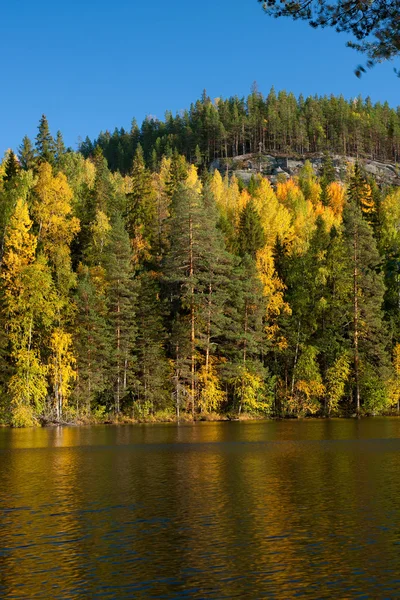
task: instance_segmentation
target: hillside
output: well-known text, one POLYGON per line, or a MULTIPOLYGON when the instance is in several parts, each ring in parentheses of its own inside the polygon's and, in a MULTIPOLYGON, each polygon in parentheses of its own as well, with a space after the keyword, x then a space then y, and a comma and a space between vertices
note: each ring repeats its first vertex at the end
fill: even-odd
MULTIPOLYGON (((400 410, 400 278, 400 189, 395 161, 372 158, 360 160, 326 152, 257 151, 207 159, 196 143, 193 163, 177 149, 184 132, 164 151, 160 137, 144 151, 148 139, 145 127, 114 136, 130 141, 133 155, 129 168, 111 170, 98 141, 87 154, 65 149, 60 132, 54 139, 43 115, 34 144, 26 137, 17 156, 10 151, 0 165, 0 358, 0 422, 21 426, 50 421, 72 421, 230 418, 246 411, 254 415, 286 417, 387 413, 400 410)), ((205 114, 215 114, 221 103, 201 102, 205 114)), ((271 140, 268 125, 262 135, 271 140)), ((119 150, 114 157, 129 157, 119 150)), ((245 137, 255 130, 245 128, 245 137)))
POLYGON ((316 96, 304 98, 285 91, 275 92, 273 87, 265 98, 255 87, 247 98, 236 97, 211 99, 206 92, 188 108, 175 115, 167 111, 164 119, 147 117, 140 126, 133 120, 130 129, 116 129, 112 132, 101 132, 95 140, 86 139, 79 148, 86 158, 97 146, 101 148, 111 171, 129 172, 137 145, 142 145, 146 162, 149 166, 156 165, 163 156, 170 156, 175 150, 197 166, 209 166, 212 161, 259 153, 292 157, 317 155, 325 152, 344 157, 355 157, 375 161, 396 163, 400 154, 400 110, 385 103, 372 104, 370 99, 355 98, 347 100, 342 96, 316 96))

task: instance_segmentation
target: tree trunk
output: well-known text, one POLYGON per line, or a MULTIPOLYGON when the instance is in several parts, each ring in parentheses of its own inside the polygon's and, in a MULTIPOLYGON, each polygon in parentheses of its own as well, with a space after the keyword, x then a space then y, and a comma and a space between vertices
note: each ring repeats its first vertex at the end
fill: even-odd
POLYGON ((212 291, 212 286, 210 282, 209 285, 208 306, 207 321, 206 344, 206 352, 205 367, 206 373, 208 376, 209 366, 210 351, 211 331, 211 312, 212 305, 211 301, 212 291))
POLYGON ((291 394, 292 396, 294 392, 295 378, 295 371, 298 359, 299 348, 300 336, 300 332, 301 324, 299 319, 298 326, 298 330, 296 346, 295 351, 295 355, 294 360, 292 377, 291 388, 291 394))
POLYGON ((359 349, 358 345, 359 335, 359 324, 358 326, 359 318, 358 295, 358 232, 355 228, 353 245, 354 251, 354 257, 353 255, 354 265, 353 280, 354 288, 353 292, 354 294, 354 365, 355 373, 356 395, 356 412, 358 416, 360 412, 360 400, 359 377, 359 349))
POLYGON ((118 415, 120 411, 120 383, 121 385, 120 376, 120 354, 121 336, 120 313, 120 300, 118 297, 117 308, 117 387, 116 396, 115 411, 118 415))
MULTIPOLYGON (((191 291, 191 307, 190 311, 191 325, 191 389, 192 411, 192 416, 195 417, 195 317, 194 294, 194 285, 192 282, 191 291)), ((190 215, 189 220, 189 275, 193 283, 194 271, 193 242, 193 221, 190 215)))

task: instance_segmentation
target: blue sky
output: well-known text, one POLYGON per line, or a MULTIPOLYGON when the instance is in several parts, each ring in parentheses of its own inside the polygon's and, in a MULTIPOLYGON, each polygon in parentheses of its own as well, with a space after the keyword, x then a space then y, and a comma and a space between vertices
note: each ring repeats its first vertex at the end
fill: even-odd
POLYGON ((0 96, 0 156, 9 147, 16 149, 25 134, 35 138, 40 115, 47 114, 53 134, 60 128, 67 144, 76 149, 79 137, 96 137, 99 131, 122 126, 128 128, 134 115, 140 123, 148 113, 162 119, 166 109, 174 112, 189 106, 205 88, 211 97, 247 94, 256 79, 260 91, 266 94, 272 86, 299 94, 343 94, 346 98, 369 95, 374 102, 388 100, 393 107, 400 104, 400 80, 393 74, 393 63, 375 67, 359 80, 354 76, 354 68, 363 60, 363 56, 345 47, 346 35, 329 30, 314 31, 307 24, 283 19, 276 20, 266 17, 256 0, 205 0, 195 3, 184 0, 165 2, 139 2, 135 0, 68 0, 56 2, 49 0, 13 0, 5 3, 1 10, 0 27, 0 55, 2 59, 2 88, 0 96))

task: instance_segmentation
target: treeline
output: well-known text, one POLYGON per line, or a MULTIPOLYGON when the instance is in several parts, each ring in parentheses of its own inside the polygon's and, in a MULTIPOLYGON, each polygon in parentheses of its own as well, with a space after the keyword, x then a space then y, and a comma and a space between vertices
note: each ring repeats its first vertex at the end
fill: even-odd
POLYGON ((171 156, 174 150, 185 156, 188 161, 198 166, 209 165, 213 159, 234 157, 248 153, 268 152, 303 155, 309 153, 328 152, 346 156, 368 157, 374 159, 398 162, 400 150, 400 109, 390 108, 387 102, 373 104, 368 97, 365 101, 360 97, 346 101, 343 96, 303 97, 296 98, 292 93, 281 91, 277 94, 273 87, 266 98, 255 88, 247 98, 232 97, 228 99, 217 98, 213 102, 206 93, 187 110, 174 116, 171 112, 166 112, 164 121, 153 118, 146 118, 140 128, 134 119, 130 131, 115 129, 114 133, 102 132, 94 142, 88 138, 81 144, 80 150, 85 157, 90 157, 97 146, 101 148, 111 171, 118 171, 124 174, 129 173, 137 144, 141 144, 147 164, 155 169, 163 156, 171 156))
POLYGON ((196 419, 213 412, 237 414, 246 411, 267 415, 290 416, 382 413, 399 409, 400 385, 400 189, 381 189, 363 173, 362 166, 348 167, 346 183, 335 181, 335 171, 327 155, 318 177, 307 162, 297 178, 279 181, 274 188, 267 179, 254 176, 247 187, 237 178, 204 171, 200 178, 197 168, 176 151, 156 162, 153 169, 146 167, 142 146, 138 145, 128 174, 112 173, 99 145, 89 158, 64 148, 61 133, 54 140, 44 116, 34 145, 25 137, 18 158, 10 150, 0 166, 0 236, 1 250, 0 293, 1 419, 16 426, 30 425, 43 419, 60 421, 125 415, 142 419, 186 413, 196 419))

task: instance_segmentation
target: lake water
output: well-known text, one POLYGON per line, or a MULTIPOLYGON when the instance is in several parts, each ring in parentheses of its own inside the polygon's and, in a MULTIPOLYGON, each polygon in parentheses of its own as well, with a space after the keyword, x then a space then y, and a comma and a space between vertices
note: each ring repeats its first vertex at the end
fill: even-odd
POLYGON ((6 599, 63 598, 85 599, 240 598, 400 598, 400 419, 371 419, 364 420, 204 423, 185 425, 108 426, 0 431, 0 597, 6 599))

